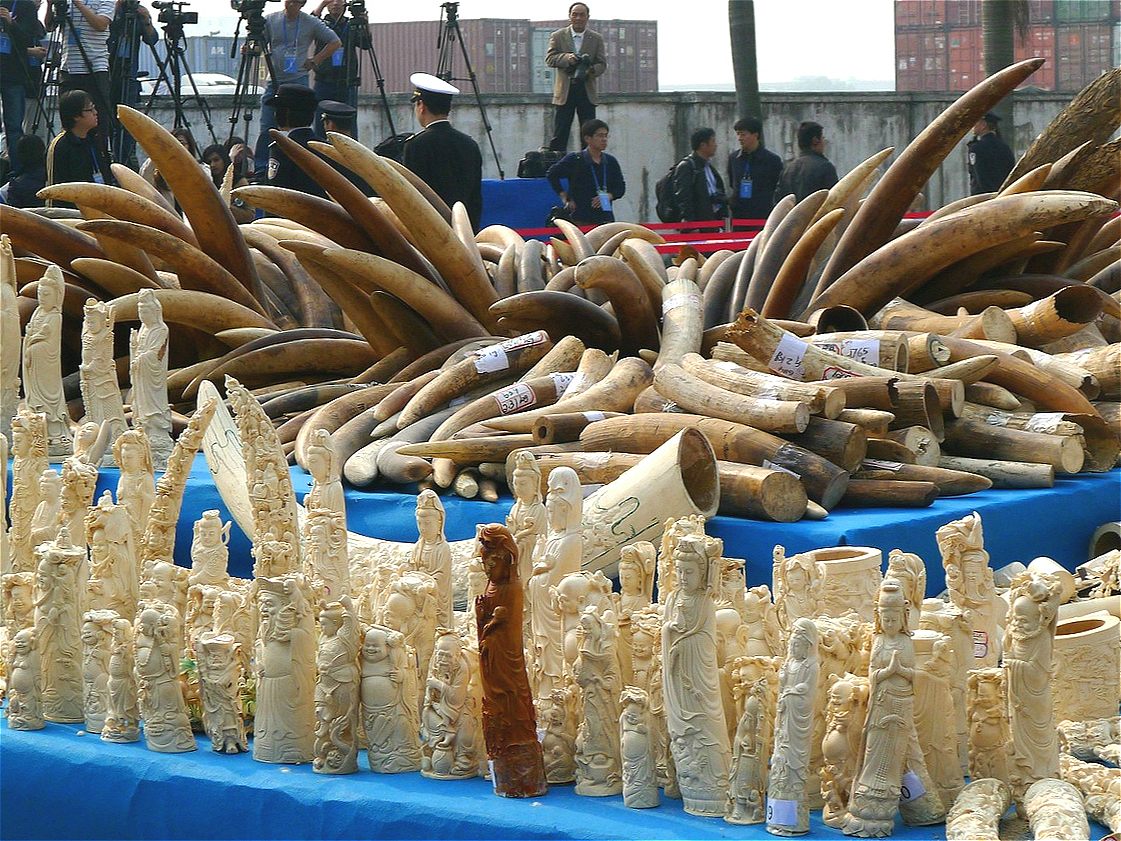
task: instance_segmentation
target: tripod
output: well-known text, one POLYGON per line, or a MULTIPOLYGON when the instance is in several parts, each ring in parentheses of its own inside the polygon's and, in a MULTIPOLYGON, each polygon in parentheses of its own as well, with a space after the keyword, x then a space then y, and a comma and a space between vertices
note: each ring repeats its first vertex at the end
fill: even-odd
MULTIPOLYGON (((349 92, 356 93, 361 84, 362 74, 362 60, 359 52, 364 53, 368 57, 371 71, 376 82, 391 137, 396 137, 396 132, 380 66, 370 35, 364 0, 351 0, 349 7, 352 15, 350 23, 345 32, 343 43, 343 70, 349 92)), ((357 102, 348 102, 353 106, 357 102)))
POLYGON ((234 96, 234 107, 230 117, 230 133, 228 143, 236 134, 237 122, 240 114, 245 124, 245 139, 251 144, 249 129, 252 120, 257 94, 252 92, 256 80, 260 78, 260 66, 263 58, 270 82, 275 83, 276 76, 271 54, 271 47, 263 14, 264 4, 270 0, 235 0, 233 6, 240 13, 230 57, 236 56, 237 44, 242 22, 246 22, 246 31, 239 64, 234 96))
POLYGON ((472 86, 495 161, 500 181, 505 179, 493 138, 492 127, 488 119, 481 97, 475 73, 472 67, 459 25, 458 10, 459 2, 446 2, 441 5, 441 27, 437 42, 439 53, 436 76, 448 82, 469 80, 472 86), (468 75, 466 78, 454 77, 452 70, 454 55, 453 42, 458 41, 468 75))
POLYGON ((191 87, 193 98, 203 116, 203 120, 213 143, 218 143, 211 119, 209 105, 199 92, 184 50, 184 23, 197 23, 197 13, 183 13, 184 2, 162 3, 158 1, 152 4, 160 9, 159 21, 164 25, 165 58, 161 60, 154 46, 150 45, 160 71, 145 108, 145 114, 150 112, 161 83, 165 83, 172 96, 174 111, 174 128, 185 127, 190 130, 191 126, 183 107, 181 92, 181 82, 185 75, 191 87))
MULTIPOLYGON (((34 106, 31 112, 31 122, 27 123, 27 113, 25 113, 23 125, 29 125, 29 134, 38 134, 40 122, 44 120, 48 142, 55 134, 51 109, 45 108, 44 104, 46 71, 49 67, 49 52, 44 59, 34 58, 28 56, 27 60, 18 62, 21 69, 28 100, 34 100, 34 106), (35 72, 32 68, 32 62, 43 67, 37 79, 35 72)), ((32 45, 42 49, 42 43, 37 36, 32 45)), ((7 27, 0 21, 0 32, 7 32, 7 27)), ((15 149, 9 148, 9 157, 14 159, 15 149)), ((57 75, 57 61, 53 66, 57 75)), ((37 26, 43 26, 37 21, 37 26)))
MULTIPOLYGON (((111 152, 108 144, 117 131, 117 122, 110 91, 103 77, 93 71, 93 64, 71 17, 71 7, 66 0, 52 0, 48 18, 56 24, 52 31, 48 47, 48 61, 56 61, 51 74, 49 65, 44 75, 40 107, 46 107, 41 100, 48 99, 47 87, 53 85, 56 95, 61 95, 63 86, 62 51, 64 41, 77 48, 90 83, 86 89, 98 110, 99 126, 97 136, 104 151, 111 152)), ((74 88, 82 87, 74 84, 74 88)))

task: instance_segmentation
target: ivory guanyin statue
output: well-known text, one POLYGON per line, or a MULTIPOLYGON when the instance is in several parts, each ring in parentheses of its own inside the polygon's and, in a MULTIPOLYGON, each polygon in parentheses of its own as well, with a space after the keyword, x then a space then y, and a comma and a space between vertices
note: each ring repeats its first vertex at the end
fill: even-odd
POLYGON ((673 553, 675 587, 666 600, 662 638, 665 705, 671 751, 685 810, 691 814, 719 817, 723 815, 728 786, 728 769, 731 753, 721 700, 716 659, 716 618, 715 597, 719 587, 723 542, 703 535, 686 534, 681 536, 673 553))
MULTIPOLYGON (((81 341, 81 361, 79 369, 81 391, 86 420, 106 429, 106 445, 111 445, 128 427, 125 417, 114 357, 114 311, 112 303, 90 298, 85 302, 81 341)), ((112 459, 108 458, 103 465, 112 467, 112 459)))
POLYGON ((109 663, 112 653, 114 623, 120 618, 114 610, 94 610, 84 614, 81 634, 83 645, 82 673, 83 679, 83 702, 86 732, 100 734, 104 728, 109 706, 109 663))
POLYGON ((11 651, 7 664, 7 706, 5 710, 9 729, 26 731, 43 729, 45 725, 42 706, 41 658, 38 649, 36 631, 31 628, 24 628, 15 635, 10 643, 11 651))
POLYGON ((887 571, 884 576, 897 579, 903 588, 908 603, 908 629, 912 632, 919 629, 921 610, 926 590, 926 568, 922 558, 913 553, 908 553, 898 549, 892 549, 889 554, 887 571))
POLYGON ((309 570, 309 576, 324 592, 327 599, 336 600, 346 597, 351 591, 351 583, 347 549, 345 518, 336 512, 325 508, 314 508, 308 510, 305 522, 305 562, 309 570))
POLYGON ((950 600, 963 614, 972 619, 973 662, 970 668, 996 667, 1000 660, 1001 635, 997 617, 998 603, 988 554, 984 549, 981 518, 975 512, 966 517, 949 523, 937 529, 936 537, 942 559, 950 600))
POLYGON ((196 643, 197 663, 203 726, 215 753, 234 754, 249 751, 242 713, 241 690, 244 679, 243 660, 240 643, 230 634, 206 631, 199 636, 196 643))
POLYGON ((593 604, 584 609, 580 620, 579 653, 574 665, 573 678, 580 690, 582 705, 576 740, 576 793, 588 796, 604 796, 621 793, 622 785, 618 722, 620 685, 618 677, 614 626, 606 619, 602 610, 593 604))
POLYGON ((349 596, 343 596, 341 600, 325 605, 320 612, 320 636, 317 655, 318 680, 315 691, 316 726, 314 770, 319 773, 346 774, 357 772, 360 674, 358 664, 360 641, 357 617, 349 596))
POLYGON ((311 762, 315 754, 315 674, 316 642, 313 609, 308 597, 306 584, 302 575, 292 574, 282 577, 257 579, 259 620, 256 656, 257 679, 257 703, 255 711, 253 757, 257 761, 288 764, 311 762))
POLYGON ((190 553, 191 561, 191 568, 188 580, 189 587, 200 584, 224 586, 228 583, 228 546, 232 521, 223 524, 218 509, 211 509, 203 512, 201 517, 194 523, 190 553))
POLYGON ((4 572, 34 572, 36 566, 31 535, 31 521, 39 503, 39 484, 42 474, 48 467, 48 455, 46 417, 43 413, 30 411, 26 403, 21 403, 13 420, 11 445, 12 463, 12 489, 8 514, 10 532, 8 533, 10 570, 4 572))
POLYGON ((536 797, 547 792, 542 746, 537 736, 534 706, 524 656, 522 612, 525 592, 518 576, 518 545, 509 530, 496 523, 482 527, 478 537, 483 565, 488 579, 486 590, 474 602, 482 692, 482 724, 487 754, 491 762, 495 793, 506 797, 536 797))
POLYGON ((62 484, 60 475, 54 468, 47 468, 39 478, 39 501, 31 521, 31 545, 36 548, 42 544, 56 539, 62 522, 62 484))
POLYGON ((470 666, 462 640, 455 631, 440 629, 438 633, 426 681, 421 719, 422 759, 421 774, 434 779, 459 779, 477 776, 477 736, 470 687, 470 666))
POLYGON ((967 682, 968 695, 967 706, 969 711, 968 728, 968 774, 971 779, 994 778, 1008 784, 1010 777, 1010 757, 1011 738, 1008 721, 1004 671, 998 667, 969 671, 967 682))
POLYGON ((893 833, 895 813, 902 812, 905 821, 913 826, 940 823, 946 813, 926 771, 914 724, 914 648, 907 626, 907 602, 899 580, 888 578, 882 582, 876 605, 876 621, 869 663, 870 692, 859 763, 842 829, 846 834, 864 837, 882 837, 893 833))
POLYGON ((90 546, 90 578, 88 583, 89 605, 91 609, 113 610, 129 622, 133 621, 139 593, 139 579, 133 534, 126 507, 113 503, 111 491, 105 490, 96 504, 87 509, 85 527, 90 546))
POLYGON ((116 493, 117 503, 124 506, 127 510, 133 535, 133 544, 138 554, 143 544, 144 534, 148 519, 148 515, 155 498, 156 491, 151 449, 146 435, 141 429, 131 429, 121 434, 113 444, 113 450, 120 472, 116 493))
POLYGON ((135 623, 135 667, 139 689, 140 710, 144 725, 144 736, 149 749, 157 752, 176 753, 192 751, 197 749, 179 680, 179 617, 176 609, 167 603, 151 602, 140 611, 135 623))
POLYGON ((361 705, 361 719, 366 737, 368 762, 371 770, 380 773, 399 773, 421 770, 421 747, 419 737, 419 717, 416 699, 418 693, 415 654, 401 633, 385 626, 373 625, 366 630, 361 651, 360 695, 361 705))
POLYGON ((451 550, 444 534, 445 511, 438 495, 430 490, 423 490, 417 495, 416 516, 419 538, 413 547, 410 560, 410 568, 431 575, 436 584, 437 623, 442 627, 451 628, 453 624, 453 609, 451 571, 451 550))
POLYGON ((130 366, 132 421, 134 428, 142 429, 149 440, 153 465, 159 470, 164 470, 173 445, 171 415, 167 392, 168 360, 168 329, 162 318, 162 305, 151 289, 140 289, 137 307, 141 327, 130 332, 130 366))
POLYGON ((138 741, 140 734, 140 716, 136 675, 134 668, 134 629, 131 620, 120 618, 113 622, 112 638, 107 680, 108 702, 105 721, 101 734, 101 740, 114 743, 128 743, 138 741))
POLYGON ((49 456, 58 460, 70 454, 72 447, 69 414, 63 389, 61 366, 61 347, 63 320, 62 308, 64 287, 64 278, 58 266, 50 265, 38 283, 37 292, 38 304, 24 328, 22 366, 22 383, 26 403, 30 411, 45 414, 49 456))
MULTIPOLYGON (((767 749, 767 715, 765 711, 769 697, 764 678, 751 683, 739 679, 735 686, 735 693, 740 709, 732 745, 733 755, 730 776, 730 787, 724 819, 728 823, 746 825, 762 823, 765 819, 764 808, 767 749)), ((743 672, 737 669, 737 677, 743 672)))
POLYGON ((818 684, 817 630, 813 620, 798 616, 790 627, 787 657, 779 671, 779 689, 774 728, 774 744, 768 777, 766 830, 773 834, 787 836, 805 834, 809 831, 809 811, 806 798, 806 785, 814 728, 814 713, 818 684))
POLYGON ((535 672, 533 683, 536 697, 546 696, 565 687, 562 620, 554 604, 554 590, 564 576, 579 571, 582 563, 583 541, 581 530, 582 502, 579 480, 574 470, 562 466, 549 474, 546 502, 547 531, 534 549, 534 560, 529 587, 531 610, 535 672))
POLYGON ((624 686, 620 700, 622 711, 619 722, 622 766, 622 788, 624 805, 630 808, 652 808, 659 805, 659 798, 647 693, 642 689, 632 686, 624 686))
POLYGON ((656 578, 659 603, 664 603, 675 586, 674 552, 681 537, 687 534, 704 534, 704 518, 690 516, 682 518, 668 517, 664 525, 659 547, 656 571, 656 578))
POLYGON ((517 451, 514 456, 514 469, 512 475, 511 491, 515 500, 506 519, 506 524, 517 544, 519 569, 518 576, 526 592, 526 639, 531 642, 531 630, 529 626, 530 606, 528 587, 533 568, 534 552, 539 539, 547 532, 547 516, 541 493, 541 473, 533 455, 525 451, 517 451))
POLYGON ((797 618, 813 618, 817 617, 820 588, 820 572, 818 566, 809 555, 795 555, 787 558, 783 546, 775 545, 773 552, 772 577, 776 614, 784 637, 788 637, 797 618))
POLYGON ((83 722, 81 655, 81 592, 78 575, 86 550, 71 545, 68 530, 62 526, 57 540, 42 544, 34 550, 38 562, 35 580, 35 625, 43 672, 42 693, 43 713, 46 720, 60 722, 83 722))
POLYGON ((325 509, 341 516, 344 533, 346 529, 346 515, 345 498, 341 476, 342 469, 331 433, 327 429, 319 428, 313 432, 307 447, 306 463, 308 471, 313 479, 311 488, 303 501, 306 510, 325 509))
POLYGON ((1003 667, 1005 675, 1011 743, 1010 785, 1018 800, 1033 782, 1058 775, 1058 743, 1051 685, 1053 647, 1062 585, 1056 577, 1025 572, 1016 577, 1008 596, 1010 604, 1003 642, 1004 648, 1003 667))

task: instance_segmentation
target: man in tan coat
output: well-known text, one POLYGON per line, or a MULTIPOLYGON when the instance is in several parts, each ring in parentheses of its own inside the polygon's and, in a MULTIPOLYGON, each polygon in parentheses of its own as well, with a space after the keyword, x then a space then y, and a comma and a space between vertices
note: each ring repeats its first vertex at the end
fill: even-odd
POLYGON ((607 63, 602 35, 587 27, 591 11, 584 2, 574 2, 569 8, 569 26, 551 33, 545 63, 557 70, 554 86, 553 103, 556 107, 555 114, 554 133, 549 145, 550 150, 566 151, 574 114, 579 117, 579 125, 595 117, 597 100, 596 79, 604 73, 607 63))

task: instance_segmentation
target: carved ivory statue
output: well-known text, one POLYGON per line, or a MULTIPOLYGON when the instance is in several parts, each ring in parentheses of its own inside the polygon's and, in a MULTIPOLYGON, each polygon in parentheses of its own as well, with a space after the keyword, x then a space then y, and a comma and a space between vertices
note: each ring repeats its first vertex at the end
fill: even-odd
POLYGON ((955 732, 956 726, 951 684, 954 678, 955 664, 948 636, 916 630, 913 634, 916 653, 915 692, 915 716, 916 730, 929 774, 933 780, 943 804, 952 804, 965 785, 958 755, 956 739, 948 739, 946 734, 955 732))
POLYGON ((774 744, 768 781, 766 821, 768 832, 779 835, 798 835, 809 831, 809 812, 806 800, 806 785, 814 728, 813 714, 818 685, 817 629, 812 620, 800 616, 794 620, 790 630, 787 657, 779 671, 779 694, 776 710, 774 744))
POLYGON ((1088 839, 1091 835, 1081 794, 1072 784, 1063 780, 1043 777, 1031 784, 1023 795, 1023 808, 1027 815, 1033 836, 1036 841, 1065 841, 1069 839, 1088 839))
POLYGON ((283 577, 257 579, 260 620, 256 656, 258 678, 254 730, 253 758, 261 762, 296 764, 312 761, 314 757, 315 727, 315 669, 316 647, 314 618, 303 575, 291 574, 283 577))
POLYGON ((15 635, 11 643, 11 652, 7 665, 8 684, 6 713, 9 730, 36 730, 45 728, 42 705, 40 655, 38 649, 36 631, 26 627, 15 635))
POLYGON ((870 693, 860 761, 842 830, 847 834, 863 837, 881 837, 893 833, 896 811, 903 811, 905 821, 913 825, 940 822, 945 812, 927 774, 915 731, 913 686, 915 662, 914 647, 907 629, 907 605, 902 586, 897 579, 884 579, 876 605, 876 621, 869 663, 870 693))
POLYGON ((105 490, 96 505, 87 508, 85 526, 90 546, 90 578, 88 583, 89 605, 92 609, 111 609, 130 622, 134 619, 139 590, 139 579, 133 535, 127 511, 123 506, 113 503, 111 491, 105 490))
POLYGON ((99 426, 106 425, 107 441, 111 445, 128 427, 125 416, 113 353, 114 347, 114 312, 112 303, 90 298, 85 302, 81 342, 80 385, 86 420, 99 426))
POLYGON ((345 499, 341 477, 341 466, 331 434, 325 429, 319 428, 314 431, 307 447, 306 466, 313 479, 311 488, 302 502, 309 511, 315 509, 325 509, 339 514, 342 518, 344 533, 346 528, 346 516, 345 499))
POLYGON ((32 411, 22 402, 13 420, 11 449, 12 455, 12 493, 9 508, 10 531, 8 536, 11 568, 12 572, 35 572, 34 547, 31 537, 31 521, 39 502, 39 482, 42 474, 48 467, 48 451, 45 414, 32 411))
POLYGON ((173 445, 171 434, 171 414, 167 394, 168 356, 168 329, 162 318, 162 306, 152 290, 143 289, 138 292, 138 311, 141 327, 130 332, 130 366, 132 417, 133 427, 142 429, 148 438, 155 467, 161 471, 165 468, 173 445))
POLYGON ((971 779, 994 778, 1007 784, 1010 778, 1008 753, 1011 739, 1008 722, 1004 670, 997 668, 970 670, 967 681, 968 693, 967 707, 969 712, 968 727, 968 773, 971 779))
POLYGON ((765 819, 764 806, 768 727, 766 708, 770 698, 765 679, 749 682, 742 679, 743 669, 737 668, 735 690, 740 710, 732 745, 733 755, 730 777, 730 787, 724 820, 730 823, 742 825, 762 823, 765 819))
POLYGON ((361 714, 368 747, 368 761, 371 770, 380 773, 399 773, 421 770, 421 751, 417 702, 417 677, 415 654, 401 633, 385 626, 375 625, 366 630, 361 652, 361 714))
POLYGON ((824 806, 822 812, 823 823, 834 828, 841 828, 847 811, 850 793, 855 774, 868 698, 868 680, 846 673, 843 677, 835 678, 828 689, 828 701, 825 709, 826 723, 822 744, 823 767, 821 772, 824 806))
POLYGON ((535 696, 548 696, 555 690, 564 689, 563 626, 555 605, 553 591, 564 576, 580 571, 583 541, 581 531, 582 501, 578 476, 572 468, 560 467, 549 474, 546 507, 548 530, 535 547, 533 572, 529 587, 535 660, 535 696))
POLYGON ((721 699, 716 661, 716 620, 715 597, 718 587, 723 543, 718 540, 695 534, 681 536, 674 553, 675 587, 667 598, 662 635, 665 703, 670 745, 685 810, 691 814, 719 817, 723 815, 728 786, 730 748, 721 699))
POLYGON ((142 545, 149 512, 155 498, 155 481, 151 449, 146 435, 141 429, 131 429, 119 436, 113 446, 114 456, 121 470, 116 491, 117 502, 127 509, 133 536, 133 545, 138 553, 142 545))
POLYGON ((515 501, 506 519, 506 524, 514 538, 518 551, 518 577, 526 591, 528 608, 528 588, 533 566, 534 551, 539 539, 546 533, 547 521, 545 506, 542 501, 540 470, 533 455, 526 451, 519 451, 515 454, 511 488, 515 501))
POLYGON ((470 664, 462 640, 455 631, 439 630, 426 682, 421 719, 422 757, 421 774, 434 779, 458 779, 477 776, 477 739, 475 718, 470 691, 470 664))
POLYGON ((611 595, 611 583, 600 570, 594 573, 582 570, 565 576, 555 588, 555 606, 560 617, 563 634, 563 652, 566 677, 573 673, 580 646, 579 637, 584 610, 591 605, 600 606, 607 612, 607 619, 613 624, 615 620, 611 595))
POLYGON ((18 632, 26 628, 33 628, 35 623, 35 598, 34 594, 35 574, 28 572, 8 573, 2 576, 2 602, 4 606, 3 618, 8 640, 13 640, 18 632))
POLYGON ((647 690, 651 720, 652 747, 659 787, 665 791, 667 797, 679 798, 675 770, 669 746, 669 738, 665 712, 664 687, 661 652, 663 616, 663 605, 656 603, 632 614, 632 665, 634 685, 647 690))
POLYGON ((1093 762, 1084 762, 1066 753, 1060 755, 1060 766, 1063 779, 1075 786, 1083 794, 1086 811, 1091 817, 1110 828, 1113 833, 1121 832, 1121 770, 1093 762))
POLYGON ((589 604, 580 618, 579 652, 574 668, 574 681, 581 689, 582 711, 576 737, 576 790, 579 795, 602 796, 621 793, 622 787, 618 723, 619 719, 618 701, 620 688, 616 663, 614 626, 606 619, 602 608, 589 604))
POLYGON ((1015 796, 1020 797, 1032 782, 1058 775, 1058 743, 1053 712, 1052 686, 1052 657, 1061 583, 1053 577, 1026 572, 1016 578, 1009 593, 1010 606, 1005 630, 1003 667, 1005 675, 1012 750, 1010 772, 1010 782, 1015 796))
POLYGON ((136 676, 134 669, 134 629, 131 621, 121 618, 113 622, 113 633, 108 670, 108 704, 105 723, 101 732, 101 740, 116 743, 138 742, 140 730, 140 717, 136 676))
POLYGON ((783 546, 775 545, 773 552, 772 577, 776 612, 784 637, 788 637, 797 618, 816 618, 820 591, 820 570, 809 555, 795 555, 787 558, 783 546))
POLYGON ((200 584, 224 586, 228 580, 228 545, 232 520, 222 524, 220 513, 216 508, 202 512, 201 518, 194 523, 190 554, 191 560, 191 569, 188 579, 189 587, 200 584))
POLYGON ((991 778, 981 778, 975 780, 963 789, 947 813, 946 824, 946 841, 999 841, 999 819, 1007 810, 1011 800, 1010 791, 1004 782, 991 778))
POLYGON ((748 656, 758 656, 779 657, 782 652, 782 635, 775 607, 771 599, 770 588, 765 585, 757 585, 746 590, 743 603, 743 617, 747 633, 746 652, 748 656))
POLYGON ((893 549, 889 554, 887 570, 885 576, 897 579, 903 588, 908 604, 908 628, 911 632, 918 630, 922 604, 925 597, 926 585, 926 569, 922 558, 915 554, 903 552, 899 549, 893 549))
POLYGON ((115 611, 107 610, 88 611, 83 618, 82 632, 83 650, 82 670, 83 682, 83 699, 85 718, 85 728, 88 732, 100 734, 104 728, 109 706, 109 662, 112 655, 113 633, 114 623, 121 618, 115 611))
POLYGON ((618 638, 618 652, 621 682, 625 685, 633 684, 631 615, 634 611, 643 609, 652 603, 655 576, 656 550, 651 542, 641 541, 624 546, 620 551, 619 570, 620 591, 615 597, 616 626, 618 638))
POLYGON ((336 512, 325 508, 314 508, 308 510, 305 522, 305 561, 310 570, 310 576, 317 586, 323 589, 328 599, 337 600, 347 596, 351 590, 351 583, 347 549, 345 518, 336 512))
POLYGON ((92 505, 98 478, 98 464, 105 449, 107 428, 93 423, 84 423, 77 430, 74 440, 74 453, 64 460, 62 469, 61 510, 61 520, 69 528, 73 542, 84 547, 89 543, 85 523, 88 508, 92 505))
POLYGON ((622 712, 619 720, 622 767, 622 785, 624 805, 630 808, 652 808, 659 805, 659 798, 647 692, 634 686, 625 686, 621 695, 622 712))
POLYGON ((245 753, 248 748, 241 703, 241 686, 244 678, 240 643, 230 634, 208 631, 201 634, 196 642, 199 683, 203 725, 214 752, 229 754, 245 753))
MULTIPOLYGON (((436 584, 434 580, 428 573, 412 571, 402 575, 393 582, 383 609, 377 617, 378 622, 402 633, 406 642, 416 653, 418 676, 427 676, 434 648, 437 629, 436 584)), ((420 686, 418 699, 423 703, 424 688, 420 686)))
POLYGON ((40 280, 37 289, 38 304, 24 330, 22 368, 22 382, 26 402, 31 411, 42 413, 46 416, 49 455, 53 457, 63 457, 71 452, 72 445, 69 414, 63 389, 61 368, 62 310, 64 281, 60 268, 51 264, 40 280))
POLYGON ((38 562, 35 580, 35 625, 43 673, 43 713, 46 720, 61 722, 83 722, 80 622, 81 593, 77 579, 80 565, 85 556, 85 550, 71 545, 68 530, 63 526, 56 541, 41 544, 35 551, 38 562))
POLYGON ((144 736, 149 749, 157 752, 174 753, 192 751, 198 748, 192 734, 183 694, 179 682, 179 615, 173 606, 153 601, 140 611, 135 623, 135 667, 140 695, 140 708, 144 724, 144 736))
POLYGON ((972 620, 973 649, 974 659, 971 668, 995 667, 1000 661, 1000 631, 997 619, 997 602, 992 568, 988 566, 989 556, 985 551, 980 516, 975 512, 967 517, 948 523, 937 530, 936 537, 941 555, 951 602, 972 620))
POLYGON ((7 349, 0 359, 0 434, 10 439, 12 434, 12 422, 16 412, 20 388, 21 336, 16 272, 14 258, 7 235, 0 235, 0 345, 7 349))
POLYGON ((319 773, 344 774, 357 772, 359 692, 360 676, 357 657, 360 645, 357 617, 349 597, 344 595, 342 600, 325 605, 320 613, 320 635, 317 657, 318 680, 315 692, 316 721, 314 770, 319 773))
POLYGON ((453 628, 453 612, 451 570, 451 551, 444 534, 445 511, 438 495, 430 490, 423 490, 417 495, 416 516, 419 538, 413 547, 410 563, 412 569, 431 575, 436 584, 437 621, 441 627, 453 628))
POLYGON ((547 791, 541 744, 537 737, 533 701, 524 658, 522 610, 525 592, 518 577, 517 545, 509 530, 497 524, 491 524, 481 529, 479 538, 482 560, 488 579, 487 588, 474 604, 479 652, 479 665, 482 688, 482 723, 487 755, 491 761, 495 793, 507 797, 536 797, 547 791))
POLYGON ((62 503, 61 498, 62 486, 60 474, 52 467, 43 472, 39 480, 39 501, 31 522, 31 544, 36 548, 42 544, 56 539, 62 522, 62 503))

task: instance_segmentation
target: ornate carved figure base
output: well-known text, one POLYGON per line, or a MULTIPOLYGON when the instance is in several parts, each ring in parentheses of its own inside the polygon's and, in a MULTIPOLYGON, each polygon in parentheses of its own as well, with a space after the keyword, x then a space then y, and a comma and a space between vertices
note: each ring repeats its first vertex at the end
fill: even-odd
POLYGON ((36 632, 28 628, 18 632, 11 643, 11 654, 7 662, 8 701, 5 713, 8 719, 8 728, 15 730, 39 730, 45 727, 41 699, 40 657, 37 646, 36 632))
POLYGON ((1078 789, 1066 781, 1048 778, 1039 780, 1029 786, 1023 797, 1022 803, 1036 841, 1080 841, 1091 836, 1082 797, 1078 789))
POLYGON ((233 754, 248 751, 245 727, 242 716, 240 692, 243 679, 240 645, 232 635, 206 632, 197 639, 197 662, 203 725, 214 752, 233 754))
POLYGON ((946 822, 946 841, 999 841, 999 823, 1002 815, 1006 812, 1011 801, 1011 794, 1007 784, 992 778, 983 778, 974 781, 963 789, 947 813, 946 822))

